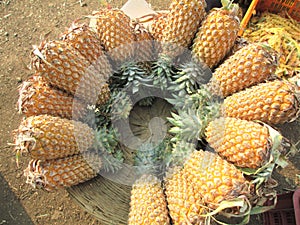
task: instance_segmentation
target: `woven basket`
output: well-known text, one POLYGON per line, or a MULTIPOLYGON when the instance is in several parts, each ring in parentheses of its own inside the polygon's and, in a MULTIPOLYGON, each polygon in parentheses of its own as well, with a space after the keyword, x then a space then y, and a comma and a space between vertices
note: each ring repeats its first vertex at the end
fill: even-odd
MULTIPOLYGON (((67 190, 72 198, 85 210, 100 220, 102 225, 127 224, 129 208, 131 185, 134 181, 136 177, 135 172, 130 165, 133 160, 133 151, 129 147, 124 149, 125 160, 127 163, 120 171, 115 174, 102 174, 87 182, 68 188, 67 190)), ((149 121, 156 121, 152 118, 160 118, 165 120, 166 116, 170 116, 171 105, 161 99, 156 99, 152 106, 150 107, 135 106, 130 115, 129 121, 132 132, 138 136, 143 142, 148 141, 158 141, 157 136, 153 136, 151 130, 155 130, 157 132, 166 130, 166 126, 162 130, 162 123, 152 123, 149 121)))

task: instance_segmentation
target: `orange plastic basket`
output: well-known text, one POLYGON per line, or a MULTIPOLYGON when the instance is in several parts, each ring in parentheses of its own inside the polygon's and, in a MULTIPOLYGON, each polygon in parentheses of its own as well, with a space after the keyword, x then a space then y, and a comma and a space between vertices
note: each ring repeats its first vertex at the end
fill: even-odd
POLYGON ((240 37, 241 36, 249 21, 251 17, 254 13, 256 11, 262 12, 267 11, 273 13, 278 13, 286 11, 291 17, 299 22, 300 22, 300 0, 252 0, 252 1, 242 21, 241 22, 241 28, 239 32, 240 37))
POLYGON ((274 13, 278 13, 283 11, 287 11, 290 16, 296 20, 300 22, 300 0, 259 0, 258 5, 257 3, 256 10, 259 11, 268 11, 274 13))

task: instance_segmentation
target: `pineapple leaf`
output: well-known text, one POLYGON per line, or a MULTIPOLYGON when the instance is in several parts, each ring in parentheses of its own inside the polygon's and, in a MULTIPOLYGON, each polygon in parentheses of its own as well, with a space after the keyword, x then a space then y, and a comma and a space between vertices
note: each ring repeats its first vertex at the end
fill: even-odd
POLYGON ((121 91, 117 93, 115 91, 113 94, 110 103, 111 103, 110 106, 111 110, 110 111, 111 115, 111 119, 115 120, 124 119, 128 118, 129 115, 131 110, 132 110, 133 104, 128 94, 124 91, 121 91))
POLYGON ((181 166, 183 166, 184 163, 188 158, 191 153, 196 150, 196 148, 195 144, 181 140, 177 140, 179 141, 174 142, 172 146, 171 151, 167 152, 166 151, 165 159, 166 167, 181 166))
POLYGON ((100 153, 101 157, 103 160, 103 167, 106 172, 115 172, 119 169, 121 168, 121 163, 122 163, 124 159, 123 152, 118 149, 119 145, 118 143, 119 137, 119 135, 117 131, 113 128, 101 127, 96 133, 95 138, 94 149, 100 153))
POLYGON ((192 141, 196 140, 201 137, 201 132, 203 129, 203 124, 201 120, 199 120, 199 116, 197 115, 197 111, 195 111, 191 109, 190 109, 186 111, 179 111, 177 115, 174 113, 172 114, 173 118, 168 118, 169 122, 174 125, 174 126, 170 128, 169 132, 174 134, 178 137, 184 140, 188 141, 192 141))
POLYGON ((211 77, 211 72, 209 68, 204 66, 200 63, 194 62, 195 61, 190 61, 188 62, 183 64, 179 66, 179 68, 178 72, 173 75, 174 82, 172 82, 170 87, 168 89, 172 91, 176 91, 179 92, 179 96, 182 97, 185 95, 195 93, 199 88, 199 87, 208 82, 211 77))
POLYGON ((219 214, 223 215, 228 218, 235 217, 243 218, 241 222, 235 225, 239 225, 248 224, 249 222, 251 211, 251 204, 248 199, 244 196, 245 197, 236 198, 228 200, 225 200, 220 203, 216 209, 201 216, 208 217, 212 217, 219 224, 225 225, 229 225, 228 223, 220 221, 213 217, 213 216, 219 214), (239 212, 236 216, 236 213, 232 213, 226 212, 226 209, 230 209, 231 208, 239 208, 239 212))
POLYGON ((153 64, 152 69, 152 71, 151 76, 150 76, 153 81, 153 85, 157 87, 161 88, 161 90, 165 90, 168 88, 168 84, 172 82, 173 80, 173 76, 175 72, 175 69, 172 64, 172 60, 170 58, 166 57, 161 57, 153 64))
POLYGON ((159 173, 162 166, 163 154, 164 149, 165 151, 165 142, 163 142, 156 146, 152 143, 150 142, 146 142, 148 143, 143 143, 137 150, 135 160, 135 164, 138 168, 139 173, 144 174, 146 173, 155 174, 155 175, 159 173))

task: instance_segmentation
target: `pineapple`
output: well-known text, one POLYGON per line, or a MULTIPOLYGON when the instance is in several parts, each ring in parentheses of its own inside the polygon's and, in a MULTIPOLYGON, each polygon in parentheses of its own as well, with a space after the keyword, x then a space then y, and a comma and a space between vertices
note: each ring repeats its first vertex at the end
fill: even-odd
POLYGON ((216 209, 222 201, 234 199, 240 196, 249 194, 249 182, 245 178, 242 172, 233 165, 224 160, 216 154, 201 150, 199 151, 195 151, 191 154, 189 159, 185 162, 183 170, 187 177, 187 181, 191 184, 193 184, 194 188, 203 202, 211 209, 216 209))
POLYGON ((225 97, 239 91, 269 79, 273 78, 278 64, 277 56, 275 52, 269 47, 263 45, 259 43, 253 43, 246 46, 242 48, 233 55, 226 60, 220 66, 216 68, 208 85, 212 92, 225 97))
POLYGON ((36 116, 32 116, 27 118, 22 121, 19 127, 15 132, 15 141, 17 150, 23 152, 23 151, 28 152, 33 159, 42 159, 40 160, 56 159, 86 151, 93 145, 95 137, 93 129, 78 121, 74 121, 48 115, 40 115, 36 116))
POLYGON ((101 86, 100 93, 98 96, 96 103, 96 105, 104 105, 109 101, 111 94, 111 93, 110 89, 109 84, 105 83, 101 86))
POLYGON ((227 117, 233 117, 248 120, 259 120, 269 124, 281 124, 287 122, 293 121, 298 117, 299 111, 299 86, 295 83, 290 82, 285 80, 276 80, 262 83, 247 89, 234 94, 226 98, 222 104, 221 109, 223 115, 227 117))
POLYGON ((270 125, 279 124, 295 120, 299 115, 299 87, 296 81, 276 80, 263 83, 261 83, 229 96, 222 102, 214 98, 208 90, 202 87, 196 93, 192 94, 187 98, 181 101, 178 99, 177 105, 182 108, 177 113, 173 113, 171 118, 169 120, 173 126, 169 131, 175 135, 174 139, 181 139, 189 141, 200 140, 205 136, 205 129, 211 121, 220 116, 227 117, 237 118, 250 121, 258 120, 270 125))
POLYGON ((149 27, 149 31, 152 36, 153 36, 154 42, 155 53, 161 53, 162 51, 162 49, 163 33, 166 26, 166 21, 167 13, 163 12, 165 13, 160 13, 154 16, 153 20, 149 27))
POLYGON ((106 81, 108 80, 112 73, 112 69, 110 64, 105 54, 102 45, 101 47, 101 42, 97 34, 90 28, 84 24, 78 24, 74 22, 66 31, 62 34, 60 39, 64 41, 69 45, 74 48, 91 63, 106 81))
MULTIPOLYGON (((157 61, 153 65, 152 77, 154 85, 159 87, 164 91, 167 87, 169 82, 172 82, 172 78, 174 71, 173 60, 179 55, 184 53, 187 48, 189 48, 202 20, 205 16, 205 1, 187 0, 181 1, 173 0, 169 7, 169 11, 164 18, 164 16, 157 20, 163 20, 164 24, 162 25, 163 29, 160 36, 162 40, 157 40, 156 47, 160 52, 159 52, 157 61)), ((159 29, 160 26, 153 25, 155 29, 159 29)))
POLYGON ((170 216, 172 220, 172 224, 176 225, 183 224, 204 224, 205 218, 200 215, 205 214, 205 210, 204 203, 201 197, 195 188, 193 184, 188 181, 187 173, 179 166, 169 169, 164 180, 165 180, 165 185, 167 202, 170 216))
POLYGON ((226 118, 221 117, 210 122, 206 129, 205 135, 207 141, 221 157, 239 167, 257 169, 263 166, 267 162, 269 161, 270 155, 270 151, 272 147, 272 141, 269 130, 266 126, 260 124, 252 121, 248 121, 235 118, 226 117, 226 118))
POLYGON ((121 63, 125 61, 130 61, 134 57, 135 45, 134 46, 135 38, 134 30, 131 25, 131 21, 130 17, 125 14, 122 10, 116 9, 102 9, 92 14, 92 18, 90 26, 95 30, 98 35, 105 50, 112 59, 117 63, 121 63))
POLYGON ((166 202, 161 182, 158 178, 160 158, 163 148, 162 144, 155 147, 153 143, 146 143, 141 145, 137 151, 135 159, 135 163, 137 167, 137 171, 140 176, 134 183, 132 187, 130 205, 130 209, 128 223, 129 225, 146 224, 155 224, 159 225, 161 224, 166 225, 170 224, 168 214, 166 202))
POLYGON ((149 31, 150 33, 157 42, 161 42, 163 39, 163 32, 166 26, 166 21, 167 13, 161 13, 159 14, 154 16, 153 20, 149 27, 149 31))
POLYGON ((74 96, 79 98, 89 103, 96 103, 98 94, 106 96, 109 90, 106 84, 106 78, 101 75, 101 72, 97 71, 95 67, 73 47, 69 45, 64 41, 50 41, 48 42, 42 42, 40 46, 35 48, 35 49, 32 53, 32 66, 39 74, 45 78, 45 80, 53 86, 57 87, 70 93, 74 96), (105 86, 107 87, 103 90, 105 86))
POLYGON ((162 54, 174 57, 182 53, 183 48, 188 48, 192 43, 192 41, 199 27, 201 22, 204 18, 206 13, 205 8, 206 4, 205 1, 191 0, 183 0, 181 1, 173 0, 169 7, 169 12, 166 16, 165 21, 165 26, 162 33, 162 37, 163 47, 162 54))
POLYGON ((91 179, 97 176, 97 174, 101 168, 101 158, 94 153, 90 152, 86 152, 85 154, 80 154, 67 157, 59 159, 47 160, 33 159, 29 162, 28 166, 24 171, 24 176, 27 178, 26 183, 31 184, 35 188, 42 188, 47 191, 54 191, 60 188, 73 186, 91 179))
POLYGON ((35 74, 27 79, 21 86, 19 92, 18 107, 20 112, 24 113, 27 117, 37 115, 46 114, 50 115, 64 118, 77 120, 83 117, 87 113, 87 108, 86 104, 71 95, 67 93, 50 86, 40 74, 35 74))
MULTIPOLYGON (((233 165, 224 160, 216 154, 201 150, 197 151, 195 150, 190 153, 185 162, 183 168, 177 167, 167 174, 165 181, 166 195, 171 218, 174 224, 206 224, 205 221, 211 211, 216 210, 221 204, 225 205, 225 204, 238 198, 249 194, 249 183, 244 177, 241 171, 239 170, 233 165)), ((237 208, 233 207, 232 212, 237 214, 236 216, 240 213, 237 208)), ((233 206, 227 205, 227 209, 233 206)))
POLYGON ((135 182, 132 188, 131 195, 130 210, 128 224, 131 225, 141 225, 145 224, 160 225, 170 225, 166 203, 165 198, 161 184, 161 181, 156 177, 152 175, 143 175, 135 182))
POLYGON ((239 28, 239 20, 237 17, 239 8, 236 4, 232 4, 232 1, 224 0, 222 1, 223 7, 219 8, 212 9, 202 23, 197 33, 193 43, 192 51, 192 55, 204 63, 210 68, 214 67, 221 62, 233 46, 238 34, 239 28))

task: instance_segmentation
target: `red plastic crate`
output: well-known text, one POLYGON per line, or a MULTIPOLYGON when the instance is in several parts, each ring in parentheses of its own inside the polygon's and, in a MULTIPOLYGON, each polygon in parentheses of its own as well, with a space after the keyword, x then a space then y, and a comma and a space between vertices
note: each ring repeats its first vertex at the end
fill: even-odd
POLYGON ((268 11, 273 13, 277 13, 281 12, 285 10, 288 12, 291 17, 298 21, 300 21, 300 0, 259 0, 258 5, 257 3, 256 9, 259 11, 268 11))
POLYGON ((293 203, 294 207, 296 222, 297 225, 300 225, 300 189, 298 189, 294 192, 293 199, 293 203))
POLYGON ((299 189, 294 192, 283 194, 278 195, 277 203, 274 209, 271 210, 264 213, 263 216, 264 221, 264 225, 300 225, 300 189, 299 189))

